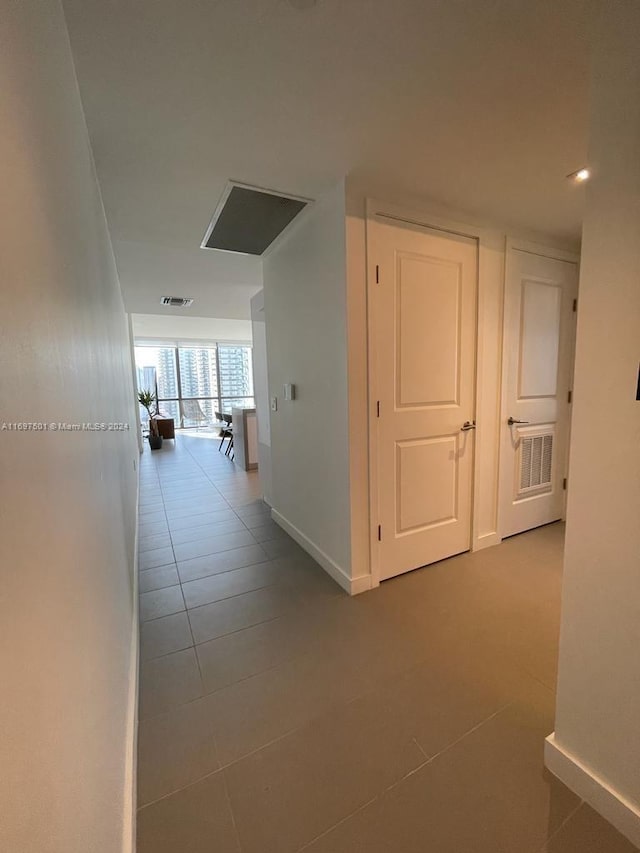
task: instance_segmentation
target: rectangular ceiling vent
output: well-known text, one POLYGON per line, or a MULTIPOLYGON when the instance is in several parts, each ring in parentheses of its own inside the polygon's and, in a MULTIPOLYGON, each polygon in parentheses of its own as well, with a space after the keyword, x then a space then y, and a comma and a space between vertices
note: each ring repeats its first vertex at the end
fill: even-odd
POLYGON ((273 191, 249 186, 235 182, 229 182, 218 205, 200 247, 258 256, 262 255, 281 234, 290 226, 297 215, 309 204, 310 200, 273 191))
POLYGON ((163 296, 161 299, 161 304, 165 306, 176 307, 187 307, 191 306, 194 300, 192 298, 188 298, 169 296, 163 296))

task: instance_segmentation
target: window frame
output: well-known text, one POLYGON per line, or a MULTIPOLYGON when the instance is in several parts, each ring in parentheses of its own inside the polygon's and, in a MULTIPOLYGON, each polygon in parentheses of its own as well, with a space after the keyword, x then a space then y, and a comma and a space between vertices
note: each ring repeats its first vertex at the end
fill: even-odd
POLYGON ((158 397, 158 367, 155 368, 155 383, 154 392, 156 396, 157 406, 159 410, 162 403, 178 403, 179 423, 175 428, 186 430, 198 428, 198 424, 190 426, 184 426, 184 416, 182 410, 182 401, 210 401, 215 403, 214 410, 227 414, 225 407, 234 401, 247 400, 252 400, 255 407, 255 388, 253 394, 237 395, 222 395, 219 353, 219 346, 252 350, 252 344, 244 341, 184 341, 146 340, 134 340, 134 353, 139 348, 170 349, 174 351, 174 362, 176 374, 176 385, 178 397, 158 397), (180 367, 180 358, 179 349, 208 349, 214 351, 217 391, 218 395, 184 396, 182 392, 182 381, 180 367))

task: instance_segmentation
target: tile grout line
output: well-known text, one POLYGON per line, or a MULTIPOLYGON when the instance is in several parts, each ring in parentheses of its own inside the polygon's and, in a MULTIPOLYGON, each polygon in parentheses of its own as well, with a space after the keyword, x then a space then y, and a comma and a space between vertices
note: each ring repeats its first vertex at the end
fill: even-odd
MULTIPOLYGON (((197 779, 139 807, 139 811, 178 793, 192 787, 209 778, 260 752, 303 729, 307 725, 323 716, 324 712, 319 717, 315 717, 308 721, 287 731, 264 744, 225 763, 220 762, 216 746, 216 755, 219 765, 216 769, 205 774, 197 779)), ((199 701, 220 691, 213 691, 213 693, 207 694, 203 697, 198 697, 176 707, 184 707, 199 701)), ((153 719, 169 712, 174 709, 168 710, 144 719, 153 719)), ((266 672, 279 667, 277 665, 264 671, 266 672)), ((248 679, 242 679, 239 683, 248 679)))
MULTIPOLYGON (((433 754, 421 765, 407 773, 402 779, 390 786, 385 790, 390 790, 396 787, 401 782, 418 772, 424 767, 432 763, 468 737, 516 703, 517 699, 513 699, 499 708, 487 717, 482 720, 463 734, 448 744, 444 748, 433 754)), ((425 751, 416 739, 416 741, 424 753, 425 751)))
MULTIPOLYGON (((180 580, 180 583, 189 583, 201 580, 204 580, 211 577, 215 577, 219 575, 224 575, 242 568, 247 568, 254 566, 261 565, 266 562, 270 562, 272 560, 267 559, 265 560, 259 560, 254 563, 249 563, 243 566, 238 566, 234 568, 218 572, 214 572, 210 574, 204 575, 184 581, 180 580)), ((178 566, 177 572, 180 578, 180 570, 178 566)), ((251 546, 241 546, 244 547, 253 547, 251 546)), ((229 552, 221 552, 225 554, 229 552)), ((214 556, 212 555, 204 555, 207 556, 214 556)), ((235 548, 230 550, 236 550, 235 548)), ((193 559, 199 559, 198 557, 193 559)), ((186 562, 185 560, 180 562, 186 562)))
POLYGON ((414 735, 412 738, 412 742, 414 743, 425 759, 429 759, 429 756, 418 741, 416 737, 414 735))
MULTIPOLYGON (((366 803, 360 806, 352 812, 297 849, 295 853, 300 853, 344 823, 358 813, 383 797, 388 793, 432 763, 467 737, 513 704, 516 700, 512 700, 476 725, 441 750, 429 757, 423 762, 390 785, 385 788, 374 797, 366 803)), ((427 754, 415 736, 413 740, 424 755, 427 754)))
MULTIPOLYGON (((239 566, 219 572, 214 572, 211 574, 203 575, 183 582, 188 583, 199 580, 203 580, 207 578, 229 573, 238 569, 247 568, 251 566, 260 565, 263 563, 273 561, 272 558, 268 558, 268 554, 266 560, 259 560, 254 563, 249 563, 243 566, 239 566)), ((177 569, 180 578, 180 570, 179 567, 177 569)), ((252 546, 240 546, 243 547, 254 547, 252 546)), ((206 556, 215 556, 213 555, 203 555, 206 556)), ((189 562, 187 561, 177 561, 180 562, 189 562)), ((238 549, 229 549, 233 551, 238 549)), ((224 554, 229 552, 220 552, 224 554)), ((196 560, 201 558, 192 558, 196 560)), ((175 566, 178 566, 177 562, 175 566)))
MULTIPOLYGON (((142 615, 142 596, 148 593, 138 591, 138 599, 137 603, 138 609, 138 616, 140 627, 147 621, 153 621, 151 620, 143 620, 142 615)), ((164 504, 164 499, 160 491, 160 495, 162 502, 162 512, 165 517, 165 521, 168 530, 168 521, 164 504)), ((145 571, 150 569, 142 569, 138 568, 138 583, 140 577, 141 571, 145 571)), ((175 561, 175 554, 173 550, 173 546, 171 545, 171 550, 174 557, 174 563, 175 561)), ((161 568, 164 566, 157 566, 149 568, 161 568)), ((138 551, 138 562, 140 558, 140 551, 138 551)), ((168 563, 163 565, 169 566, 172 563, 168 563)), ((140 517, 138 513, 138 523, 140 517)), ((169 616, 173 614, 165 614, 169 616)), ((148 592, 154 592, 154 590, 148 592)))
POLYGON ((582 807, 584 805, 584 801, 580 800, 577 806, 568 814, 555 831, 550 834, 536 853, 545 853, 549 844, 571 820, 582 807))
MULTIPOLYGON (((175 558, 174 561, 166 563, 161 564, 157 566, 153 566, 143 569, 139 569, 139 574, 149 571, 153 571, 153 570, 165 568, 177 565, 175 558)), ((143 592, 139 594, 144 594, 143 592)), ((170 584, 173 586, 174 584, 170 584)), ((140 557, 140 551, 139 554, 140 557)), ((166 546, 169 547, 171 546, 166 546)))
MULTIPOLYGON (((140 596, 162 591, 168 589, 186 584, 196 583, 201 580, 205 580, 231 574, 237 571, 242 571, 243 569, 256 567, 277 561, 273 560, 267 560, 257 563, 239 567, 200 578, 187 581, 178 581, 178 583, 172 583, 156 589, 140 592, 140 596)), ((245 595, 275 586, 285 582, 284 580, 276 580, 257 587, 249 589, 206 602, 190 607, 186 604, 183 590, 183 599, 185 606, 184 610, 195 610, 245 595)), ((148 622, 152 622, 162 618, 182 612, 183 610, 171 612, 143 621, 148 622)), ((162 566, 152 568, 142 571, 153 571, 157 568, 167 568, 176 564, 167 564, 162 566)), ((248 628, 261 623, 259 622, 244 626, 248 628)), ((245 628, 241 628, 227 633, 234 633, 245 628)), ((209 639, 216 639, 215 636, 209 639)), ((267 622, 272 620, 263 620, 267 622)), ((227 635, 218 635, 222 637, 227 635)), ((277 616, 271 618, 279 618, 277 616)))
MULTIPOLYGON (((249 675, 209 692, 205 693, 204 696, 209 696, 227 688, 231 688, 238 684, 288 664, 311 654, 312 653, 308 651, 287 659, 265 669, 249 675)), ((284 613, 270 619, 237 629, 234 631, 206 640, 201 643, 196 643, 195 647, 234 635, 258 626, 274 622, 281 618, 283 618, 288 614, 284 613)), ((304 727, 307 723, 299 725, 281 735, 232 761, 222 766, 229 766, 239 760, 253 754, 304 727)), ((155 713, 144 719, 151 719, 170 712, 174 709, 183 707, 205 697, 200 696, 186 702, 181 702, 156 714, 155 713)), ((376 692, 376 687, 367 686, 362 692, 348 700, 345 704, 348 705, 376 692)), ((412 664, 389 680, 394 680, 420 668, 424 661, 412 664)), ((174 652, 169 652, 163 655, 148 660, 155 660, 186 649, 181 649, 174 652)), ((188 619, 188 611, 179 611, 179 613, 186 612, 188 619)), ((325 711, 323 711, 320 716, 324 715, 325 711)), ((312 719, 318 719, 317 716, 312 719)), ((424 751, 418 744, 419 748, 424 751)))
MULTIPOLYGON (((186 606, 186 599, 185 602, 185 608, 188 610, 199 610, 204 607, 209 607, 216 604, 238 598, 256 592, 280 585, 285 581, 280 580, 270 582, 263 585, 229 595, 190 607, 186 606)), ((249 628, 261 623, 263 621, 271 621, 271 619, 266 620, 261 620, 243 627, 249 628)), ((250 568, 251 566, 246 567, 242 567, 220 574, 230 574, 235 571, 240 571, 244 568, 250 568)), ((180 585, 192 583, 196 583, 199 580, 206 580, 204 578, 191 581, 181 582, 180 585)), ((266 561, 264 563, 253 564, 257 566, 262 566, 271 561, 266 561)), ((227 633, 235 633, 239 630, 243 630, 245 628, 241 628, 227 633)), ((277 614, 274 618, 278 618, 281 614, 277 614)), ((209 577, 218 577, 218 575, 213 575, 209 577)), ((218 638, 216 637, 212 637, 211 640, 218 638)), ((218 635, 222 636, 226 635, 218 635)))
POLYGON ((221 768, 222 777, 226 798, 237 843, 239 853, 242 853, 243 849, 244 849, 242 844, 236 820, 235 812, 234 812, 232 799, 230 794, 225 773, 224 772, 224 768, 221 768))
MULTIPOLYGON (((246 525, 244 521, 237 513, 232 505, 227 500, 223 492, 220 491, 211 478, 208 473, 202 466, 187 446, 186 449, 194 462, 200 469, 205 477, 213 487, 234 514, 247 530, 250 534, 250 528, 246 525)), ((252 536, 256 544, 260 547, 260 543, 252 536)), ((173 546, 173 537, 171 537, 171 530, 169 533, 173 546)), ((270 556, 262 549, 267 557, 270 556)), ((209 555, 201 555, 205 557, 209 555)), ((164 496, 163 498, 163 504, 164 502, 164 496)), ((168 517, 167 522, 168 524, 168 517)))
MULTIPOLYGON (((189 626, 190 631, 193 642, 193 646, 195 654, 200 677, 200 680, 203 692, 203 695, 208 695, 204 693, 204 680, 202 675, 202 671, 200 662, 200 658, 198 653, 197 646, 202 644, 196 643, 193 628, 191 621, 190 614, 190 609, 186 605, 186 600, 184 596, 183 583, 186 583, 183 580, 177 565, 178 561, 176 559, 176 566, 181 589, 181 593, 185 604, 185 609, 189 626)), ((203 473, 206 478, 211 484, 215 490, 222 498, 229 507, 235 516, 240 520, 242 524, 246 527, 231 505, 229 504, 224 495, 217 487, 207 472, 193 455, 187 445, 186 449, 189 454, 194 462, 200 469, 203 473)), ((268 558, 267 552, 262 549, 265 554, 268 558)), ((254 537, 250 537, 258 544, 254 537)), ((210 556, 208 555, 201 555, 204 556, 210 556)), ((218 553, 224 553, 223 551, 218 553)), ((199 580, 198 578, 193 580, 199 580)), ((200 606, 206 606, 205 604, 200 606)), ((198 609, 196 608, 190 608, 192 609, 198 609)), ((216 639, 215 637, 210 639, 216 639)), ((230 550, 235 550, 233 549, 227 549, 230 550)), ((243 567, 237 567, 240 568, 245 568, 243 567)), ((174 554, 175 557, 175 551, 174 554)))
MULTIPOLYGON (((274 616, 268 619, 245 626, 215 637, 212 637, 199 643, 195 642, 195 638, 191 632, 193 642, 193 646, 187 646, 159 655, 143 660, 144 663, 160 659, 187 649, 192 647, 196 649, 196 654, 198 646, 201 646, 224 639, 251 629, 272 623, 291 615, 294 610, 274 616)), ((206 692, 204 696, 211 695, 223 689, 232 687, 247 680, 284 665, 305 656, 308 652, 286 658, 285 660, 262 669, 215 689, 215 690, 206 692)), ((177 611, 176 613, 168 614, 162 617, 156 617, 152 620, 148 620, 143 624, 147 624, 170 616, 176 616, 184 613, 187 617, 190 629, 191 630, 191 625, 188 614, 189 608, 185 610, 177 611)), ((174 708, 178 708, 199 700, 197 699, 186 702, 177 704, 166 710, 145 718, 148 719, 167 713, 174 708)), ((347 704, 356 701, 359 697, 357 696, 347 702, 347 704)), ((403 672, 407 672, 414 667, 411 667, 403 672)), ((327 600, 331 600, 332 597, 327 597, 327 600)), ((199 608, 190 608, 194 610, 199 608)), ((246 594, 247 593, 243 593, 239 595, 246 594)), ((175 584, 171 586, 176 586, 175 584)), ((200 605, 204 606, 208 605, 200 605)))
MULTIPOLYGON (((214 694, 224 689, 233 687, 249 679, 278 668, 278 667, 304 656, 303 654, 298 657, 287 658, 284 662, 275 664, 257 672, 240 678, 236 681, 230 683, 203 694, 203 696, 173 705, 163 711, 144 718, 149 719, 168 713, 175 709, 179 708, 192 703, 200 699, 214 694)), ((193 645, 184 647, 167 653, 143 660, 142 663, 147 663, 164 658, 182 651, 192 648, 196 649, 197 655, 197 647, 212 642, 232 636, 247 629, 243 628, 235 631, 206 640, 200 643, 193 643, 193 645)), ((268 620, 248 626, 248 629, 273 622, 280 618, 280 615, 268 620)), ((188 616, 188 612, 184 611, 180 611, 172 615, 179 615, 183 613, 188 616)))
MULTIPOLYGON (((201 690, 201 698, 205 695, 204 686, 204 682, 200 660, 197 649, 193 628, 185 598, 182 579, 178 569, 176 560, 176 569, 178 576, 181 593, 185 607, 185 611, 187 618, 187 622, 189 626, 189 630, 191 637, 199 675, 201 690)), ((216 760, 217 758, 217 746, 214 740, 214 745, 216 748, 216 760)))
MULTIPOLYGON (((192 704, 203 699, 206 695, 212 695, 230 685, 226 685, 211 693, 207 694, 204 693, 204 681, 202 674, 198 652, 198 645, 202 645, 205 643, 198 644, 196 643, 189 615, 190 608, 187 607, 184 593, 183 584, 177 565, 178 561, 176 559, 174 564, 164 564, 167 565, 175 565, 178 572, 179 584, 183 601, 185 607, 185 611, 179 611, 174 614, 166 614, 166 616, 173 615, 178 615, 183 612, 186 612, 191 636, 195 653, 200 676, 200 681, 203 692, 203 696, 198 697, 186 703, 181 703, 175 707, 186 706, 184 705, 192 704)), ((242 847, 234 816, 233 808, 224 773, 224 767, 229 766, 244 757, 244 755, 226 765, 221 765, 214 771, 206 775, 200 779, 174 791, 152 802, 148 803, 140 808, 143 809, 156 802, 182 790, 186 787, 190 787, 203 779, 222 771, 223 773, 223 782, 225 787, 225 791, 233 823, 239 850, 242 851, 242 847)), ((203 579, 207 577, 214 577, 218 574, 227 574, 233 571, 237 571, 243 568, 248 568, 252 565, 259 565, 262 563, 272 563, 281 558, 277 557, 273 557, 263 548, 261 544, 252 533, 250 537, 254 540, 255 544, 263 553, 265 557, 265 560, 245 566, 241 566, 224 572, 193 579, 193 581, 187 581, 187 583, 203 579)), ((252 627, 256 627, 261 624, 265 624, 274 621, 287 614, 278 614, 278 615, 268 620, 262 620, 261 622, 255 623, 249 626, 245 626, 237 630, 221 636, 203 642, 210 642, 242 631, 252 627)), ((249 528, 244 519, 239 516, 234 507, 234 506, 229 503, 224 496, 211 480, 205 472, 205 474, 215 488, 225 501, 233 514, 240 522, 245 530, 251 533, 251 528, 249 528)), ((163 502, 163 508, 167 525, 170 540, 172 544, 171 546, 173 551, 173 539, 169 526, 168 517, 166 511, 166 507, 164 504, 164 491, 162 488, 162 484, 160 482, 160 492, 163 502)), ((171 712, 174 708, 169 708, 159 714, 153 715, 150 717, 145 717, 144 721, 171 712)), ((220 765, 220 763, 218 747, 215 736, 213 736, 216 755, 216 759, 220 765)), ((248 590, 247 593, 254 591, 276 585, 279 582, 275 582, 272 584, 268 584, 264 587, 259 587, 254 590, 248 590)), ((237 597, 246 593, 238 593, 233 596, 229 596, 223 599, 219 599, 219 601, 223 601, 229 598, 237 597)), ((245 680, 261 673, 255 673, 242 680, 241 678, 239 682, 234 682, 234 684, 245 680)), ((263 670, 262 672, 277 668, 283 664, 278 664, 273 667, 268 667, 267 670, 263 670)), ((198 607, 207 606, 207 604, 212 604, 217 602, 209 602, 192 609, 198 609, 198 607)), ((162 566, 157 567, 151 567, 150 568, 142 571, 149 571, 158 568, 162 568, 162 566)), ((272 742, 275 742, 290 733, 289 731, 272 742)), ((196 463, 204 471, 197 461, 193 456, 188 449, 187 449, 190 454, 196 463)), ((148 623, 164 617, 156 617, 152 620, 147 620, 148 623)), ((267 744, 260 746, 260 749, 264 748, 269 745, 267 744)), ((148 660, 154 660, 165 656, 158 656, 158 658, 152 658, 148 660)), ((159 591, 157 590, 150 590, 150 592, 159 591)), ((168 587, 164 587, 160 589, 165 589, 168 587)), ((231 551, 235 549, 227 549, 231 551)), ((216 552, 219 553, 226 553, 224 552, 216 552)), ((204 556, 211 556, 209 555, 201 555, 204 556)), ((173 654, 170 652, 166 654, 173 654)))
POLYGON ((213 481, 207 472, 200 464, 191 452, 191 450, 187 447, 187 451, 191 457, 198 466, 204 475, 211 484, 221 496, 227 505, 231 507, 231 506, 222 493, 218 490, 213 481))
MULTIPOLYGON (((201 698, 208 694, 205 693, 204 681, 200 659, 198 652, 198 645, 202 645, 197 643, 196 642, 193 627, 190 616, 190 610, 199 608, 188 608, 183 587, 183 581, 178 568, 178 562, 175 550, 175 544, 173 540, 172 532, 169 526, 169 520, 166 512, 165 497, 165 491, 162 487, 162 483, 161 482, 160 487, 163 504, 163 507, 167 524, 170 539, 172 544, 171 545, 179 581, 180 590, 184 606, 184 611, 186 614, 192 641, 192 646, 189 648, 193 648, 198 669, 202 693, 201 698)), ((249 528, 245 525, 243 521, 226 499, 224 495, 217 487, 207 472, 193 455, 187 445, 186 449, 196 465, 198 466, 215 491, 225 502, 233 514, 240 522, 247 531, 256 545, 260 548, 260 544, 250 532, 249 528)), ((267 558, 268 559, 264 562, 269 561, 269 556, 265 550, 262 547, 261 549, 267 558)), ((226 551, 216 552, 214 553, 226 553, 224 552, 235 549, 226 549, 226 551)), ((237 569, 233 569, 229 571, 234 571, 244 567, 237 567, 237 569)), ((218 753, 217 744, 215 744, 216 748, 216 756, 218 753)), ((198 556, 214 556, 208 554, 198 556)), ((238 596, 230 596, 227 598, 236 597, 238 596)), ((214 602, 209 602, 208 604, 216 603, 214 602)), ((158 659, 156 658, 152 658, 149 660, 158 659)), ((199 606, 208 606, 206 604, 199 606)), ((174 614, 165 614, 169 616, 174 614)), ((225 791, 226 789, 226 780, 225 782, 225 791)), ((228 599, 220 599, 224 601, 228 599)), ((210 638, 214 640, 218 638, 210 638)), ((258 563, 253 565, 260 565, 258 563)), ((235 819, 234 821, 234 828, 235 826, 235 819)), ((238 844, 239 842, 239 835, 238 837, 238 844)))
MULTIPOLYGON (((206 692, 201 696, 197 697, 186 702, 181 702, 157 713, 144 718, 146 720, 155 718, 171 712, 178 708, 184 707, 198 701, 241 683, 250 679, 279 668, 288 664, 295 660, 299 660, 311 654, 311 652, 306 652, 283 661, 258 672, 253 673, 227 685, 224 685, 212 691, 206 692)), ((430 756, 419 743, 415 737, 413 739, 419 749, 425 757, 427 759, 411 771, 404 777, 389 787, 393 787, 401 781, 419 770, 423 767, 430 763, 453 746, 497 715, 501 713, 517 700, 514 699, 497 709, 497 710, 474 726, 454 741, 449 744, 442 750, 430 756)), ((226 763, 221 765, 221 769, 228 767, 250 756, 255 754, 277 742, 302 729, 313 721, 318 719, 335 709, 338 705, 332 705, 330 708, 323 710, 321 714, 312 718, 301 724, 290 729, 273 739, 248 752, 241 755, 226 763)), ((193 646, 196 651, 197 657, 197 646, 239 633, 249 628, 275 621, 283 616, 277 616, 265 622, 257 623, 246 628, 242 628, 219 637, 215 637, 193 646)), ((351 704, 371 694, 376 692, 376 688, 368 688, 343 704, 347 705, 351 704)), ((408 667, 397 675, 401 677, 414 670, 419 668, 423 664, 419 663, 408 667)), ((160 659, 176 652, 170 652, 163 655, 149 659, 150 661, 160 659)), ((184 787, 190 787, 194 782, 184 787)), ((185 649, 175 651, 184 651, 185 649)))
MULTIPOLYGON (((179 573, 177 567, 177 561, 175 553, 173 549, 173 540, 170 533, 169 533, 172 543, 172 548, 174 555, 174 559, 176 566, 176 573, 178 577, 181 596, 183 601, 184 608, 187 618, 187 623, 189 627, 189 631, 191 638, 195 656, 198 668, 201 689, 204 693, 203 686, 202 674, 197 654, 195 650, 195 639, 193 633, 193 631, 189 617, 187 605, 179 573)), ((163 497, 163 505, 164 503, 164 495, 163 497)))
POLYGON ((168 799, 171 797, 199 784, 223 772, 225 768, 219 765, 216 769, 209 772, 195 780, 178 788, 172 790, 161 796, 147 802, 142 805, 137 807, 136 811, 140 812, 168 799))
MULTIPOLYGON (((156 714, 149 715, 143 719, 147 720, 155 718, 171 712, 178 708, 187 706, 217 693, 253 678, 287 665, 293 662, 311 656, 311 652, 305 652, 269 667, 259 672, 245 677, 229 685, 225 685, 215 690, 185 702, 178 703, 156 714)), ((231 766, 239 761, 257 753, 275 743, 304 728, 312 722, 321 718, 326 714, 334 711, 343 703, 339 701, 326 708, 310 719, 288 730, 269 741, 225 763, 221 763, 221 769, 231 766)), ((360 698, 357 696, 343 704, 350 704, 360 698)), ((184 787, 190 787, 194 782, 184 787)), ((273 621, 279 617, 275 617, 273 621)))
MULTIPOLYGON (((229 502, 222 491, 216 486, 214 482, 211 478, 208 473, 200 464, 196 458, 191 452, 191 450, 187 447, 187 451, 206 477, 221 495, 222 497, 232 510, 235 512, 234 506, 229 502)), ((232 460, 230 460, 230 464, 234 464, 232 460)), ((230 469, 231 471, 235 471, 237 469, 230 469)))
MULTIPOLYGON (((184 559, 175 559, 176 563, 181 562, 183 563, 193 559, 198 559, 206 557, 210 557, 225 553, 245 547, 253 547, 253 545, 261 546, 259 542, 252 536, 253 542, 245 545, 236 546, 209 553, 201 554, 184 559)), ((264 552, 267 559, 270 559, 268 553, 262 549, 264 552)), ((230 535, 234 535, 234 532, 227 534, 222 534, 222 536, 230 535)), ((177 543, 180 544, 191 544, 189 543, 177 543)), ((238 533, 242 533, 244 531, 237 531, 238 533)))
POLYGON ((307 842, 296 850, 295 853, 300 853, 331 832, 339 826, 349 820, 358 813, 371 805, 379 799, 384 794, 384 790, 382 793, 372 798, 354 810, 327 829, 307 842))

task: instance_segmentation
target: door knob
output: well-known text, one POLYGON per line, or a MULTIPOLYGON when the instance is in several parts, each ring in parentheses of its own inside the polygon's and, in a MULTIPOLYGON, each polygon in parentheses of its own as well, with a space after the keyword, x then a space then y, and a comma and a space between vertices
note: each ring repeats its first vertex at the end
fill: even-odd
POLYGON ((476 429, 476 425, 475 421, 471 422, 470 421, 466 421, 461 428, 461 431, 467 431, 476 429))
POLYGON ((530 421, 514 419, 513 417, 509 417, 508 421, 507 422, 509 426, 511 426, 515 424, 528 424, 529 422, 530 421))

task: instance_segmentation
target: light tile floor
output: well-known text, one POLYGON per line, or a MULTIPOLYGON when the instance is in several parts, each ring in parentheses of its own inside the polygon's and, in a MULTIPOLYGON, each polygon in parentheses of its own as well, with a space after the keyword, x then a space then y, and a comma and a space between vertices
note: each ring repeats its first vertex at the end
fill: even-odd
POLYGON ((211 442, 182 435, 152 454, 147 448, 141 461, 140 548, 141 676, 140 695, 138 853, 489 853, 631 853, 635 848, 543 769, 543 739, 553 728, 563 526, 553 525, 511 539, 496 548, 460 556, 383 584, 378 590, 348 598, 308 556, 272 522, 260 498, 257 474, 239 471, 211 442))

